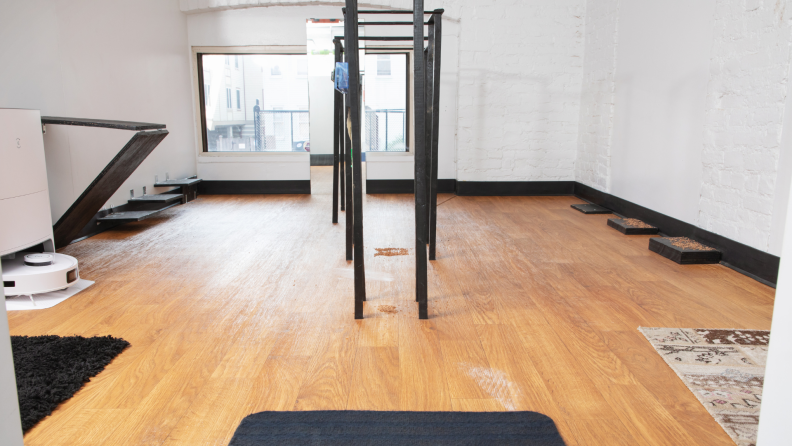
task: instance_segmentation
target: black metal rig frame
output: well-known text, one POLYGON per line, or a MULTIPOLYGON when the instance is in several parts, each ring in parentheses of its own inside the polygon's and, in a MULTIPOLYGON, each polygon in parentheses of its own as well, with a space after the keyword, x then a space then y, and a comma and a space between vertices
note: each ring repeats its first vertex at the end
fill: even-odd
POLYGON ((443 10, 423 11, 424 0, 413 0, 414 11, 394 10, 357 10, 357 0, 346 0, 346 7, 342 9, 344 16, 344 36, 335 37, 335 62, 341 62, 341 55, 349 65, 349 94, 335 93, 334 116, 334 166, 332 223, 337 223, 339 197, 342 211, 346 211, 346 260, 354 260, 355 319, 363 319, 363 303, 366 299, 363 232, 361 156, 361 99, 359 41, 413 41, 413 47, 382 47, 375 50, 413 50, 413 78, 415 140, 413 149, 415 172, 416 266, 416 300, 419 305, 419 319, 428 319, 428 279, 427 244, 429 260, 436 260, 436 219, 437 197, 440 58, 443 10), (358 14, 413 14, 413 22, 363 22, 368 26, 391 25, 413 25, 413 37, 383 36, 358 36, 358 14), (428 36, 424 36, 424 26, 428 26, 428 36), (430 15, 428 22, 424 22, 424 15, 430 15), (352 128, 347 132, 347 118, 352 128), (428 40, 428 46, 424 49, 423 42, 428 40))

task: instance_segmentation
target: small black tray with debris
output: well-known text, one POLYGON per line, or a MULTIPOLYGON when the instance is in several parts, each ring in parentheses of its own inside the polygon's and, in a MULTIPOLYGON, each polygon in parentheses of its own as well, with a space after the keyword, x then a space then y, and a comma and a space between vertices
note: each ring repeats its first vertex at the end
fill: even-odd
POLYGON ((721 258, 721 252, 711 247, 702 244, 686 237, 655 237, 650 239, 649 244, 649 249, 679 264, 710 264, 719 263, 721 258))
POLYGON ((626 235, 636 235, 655 234, 659 232, 659 228, 650 225, 638 219, 632 218, 616 218, 612 219, 608 219, 607 225, 626 235))

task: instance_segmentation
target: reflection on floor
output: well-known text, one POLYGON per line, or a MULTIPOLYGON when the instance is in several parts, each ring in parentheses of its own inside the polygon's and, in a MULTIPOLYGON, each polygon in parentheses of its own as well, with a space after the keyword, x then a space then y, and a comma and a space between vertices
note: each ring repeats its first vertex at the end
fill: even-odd
POLYGON ((371 410, 533 410, 552 417, 569 445, 579 444, 731 444, 731 440, 638 331, 638 326, 769 329, 774 290, 720 265, 678 265, 647 250, 648 236, 625 236, 605 225, 609 215, 585 215, 570 208, 575 197, 458 197, 441 205, 438 212, 438 260, 429 264, 430 320, 419 322, 414 297, 414 215, 411 195, 373 195, 365 197, 366 269, 390 275, 394 280, 367 283, 366 320, 354 321, 352 282, 335 271, 349 266, 344 259, 344 224, 331 225, 330 167, 313 167, 313 196, 205 196, 146 221, 126 225, 61 250, 80 259, 83 276, 97 284, 52 309, 9 313, 12 335, 114 335, 133 344, 88 385, 25 436, 27 445, 152 444, 226 444, 242 417, 263 410, 359 409, 371 410), (375 248, 408 248, 408 256, 376 256, 375 248))

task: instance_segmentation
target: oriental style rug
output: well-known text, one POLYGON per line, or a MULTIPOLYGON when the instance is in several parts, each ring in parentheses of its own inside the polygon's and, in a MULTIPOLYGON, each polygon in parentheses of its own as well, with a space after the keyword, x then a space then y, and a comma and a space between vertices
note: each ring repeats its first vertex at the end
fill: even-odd
POLYGON ((734 441, 738 446, 754 446, 756 441, 769 335, 769 331, 755 330, 667 328, 655 328, 639 327, 639 329, 668 364, 734 441))

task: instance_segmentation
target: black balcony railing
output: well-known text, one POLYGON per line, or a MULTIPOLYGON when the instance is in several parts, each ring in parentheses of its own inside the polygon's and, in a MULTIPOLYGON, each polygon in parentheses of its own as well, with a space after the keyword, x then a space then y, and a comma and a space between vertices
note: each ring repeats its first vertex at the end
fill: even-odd
POLYGON ((408 151, 405 139, 406 119, 406 111, 402 109, 369 109, 365 111, 364 124, 364 142, 366 151, 408 151))
POLYGON ((260 110, 257 105, 254 109, 254 120, 253 151, 305 151, 305 145, 309 140, 309 112, 305 110, 260 110))

